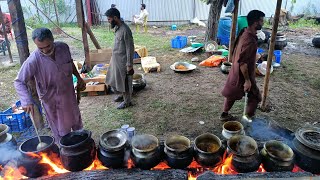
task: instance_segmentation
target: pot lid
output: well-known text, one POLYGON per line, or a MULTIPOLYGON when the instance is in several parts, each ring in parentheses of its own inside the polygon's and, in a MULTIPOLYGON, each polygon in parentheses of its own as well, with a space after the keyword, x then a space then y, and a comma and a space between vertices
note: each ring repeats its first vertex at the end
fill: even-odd
POLYGON ((320 128, 314 127, 302 127, 296 131, 295 136, 299 142, 300 142, 304 145, 312 149, 320 151, 320 128))
POLYGON ((127 136, 125 132, 120 130, 112 130, 103 134, 100 139, 100 142, 99 142, 102 147, 103 148, 108 151, 118 151, 124 148, 127 140, 127 136))
POLYGON ((214 41, 210 41, 205 43, 205 48, 206 52, 211 52, 217 50, 218 50, 218 44, 214 41))

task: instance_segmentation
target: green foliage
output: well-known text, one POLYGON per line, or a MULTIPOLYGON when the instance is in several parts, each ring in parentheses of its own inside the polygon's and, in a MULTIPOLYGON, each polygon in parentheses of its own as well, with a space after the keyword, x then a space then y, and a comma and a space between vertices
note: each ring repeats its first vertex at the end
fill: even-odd
POLYGON ((313 20, 300 19, 296 22, 292 23, 289 24, 289 28, 297 29, 298 28, 310 27, 314 28, 316 27, 320 28, 320 25, 315 22, 317 21, 313 20))

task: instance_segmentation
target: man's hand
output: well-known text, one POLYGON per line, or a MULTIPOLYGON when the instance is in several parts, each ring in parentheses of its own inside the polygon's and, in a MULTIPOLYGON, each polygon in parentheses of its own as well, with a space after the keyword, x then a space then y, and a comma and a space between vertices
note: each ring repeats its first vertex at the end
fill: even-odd
POLYGON ((22 106, 22 108, 25 112, 29 114, 29 113, 34 114, 34 109, 32 108, 34 108, 33 104, 28 104, 30 105, 22 106))
POLYGON ((127 66, 127 74, 129 75, 133 75, 134 73, 133 67, 131 66, 127 66))
POLYGON ((77 84, 77 90, 80 91, 84 91, 86 88, 86 84, 82 78, 78 78, 77 81, 78 79, 77 84))
POLYGON ((251 88, 252 85, 250 80, 245 80, 244 87, 244 92, 248 92, 252 89, 251 88))

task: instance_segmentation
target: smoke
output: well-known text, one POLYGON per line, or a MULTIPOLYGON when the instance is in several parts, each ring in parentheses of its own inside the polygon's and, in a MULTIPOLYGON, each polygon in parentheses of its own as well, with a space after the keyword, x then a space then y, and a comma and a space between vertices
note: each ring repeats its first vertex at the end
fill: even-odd
POLYGON ((144 135, 136 135, 132 140, 132 146, 137 149, 142 150, 152 149, 156 147, 157 146, 157 142, 150 136, 144 135))
POLYGON ((11 160, 15 160, 19 159, 22 155, 17 149, 15 145, 11 144, 2 144, 4 145, 0 145, 0 164, 5 164, 11 160))

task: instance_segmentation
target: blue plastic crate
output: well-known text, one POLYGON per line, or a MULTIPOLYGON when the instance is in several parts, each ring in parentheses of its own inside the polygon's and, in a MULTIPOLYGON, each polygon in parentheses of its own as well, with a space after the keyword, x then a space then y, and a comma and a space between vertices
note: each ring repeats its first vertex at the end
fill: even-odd
POLYGON ((139 54, 136 52, 134 52, 133 60, 134 59, 140 58, 139 54))
MULTIPOLYGON (((8 125, 10 128, 9 132, 22 132, 30 127, 32 124, 30 116, 25 112, 18 113, 14 113, 12 108, 10 108, 1 113, 0 111, 0 123, 8 125)), ((20 107, 21 106, 21 102, 19 101, 16 102, 16 107, 20 107)), ((40 113, 42 113, 41 108, 40 106, 39 111, 40 109, 40 113)))
POLYGON ((185 47, 187 44, 187 37, 185 36, 177 36, 171 40, 171 47, 174 48, 180 48, 178 49, 185 47))

